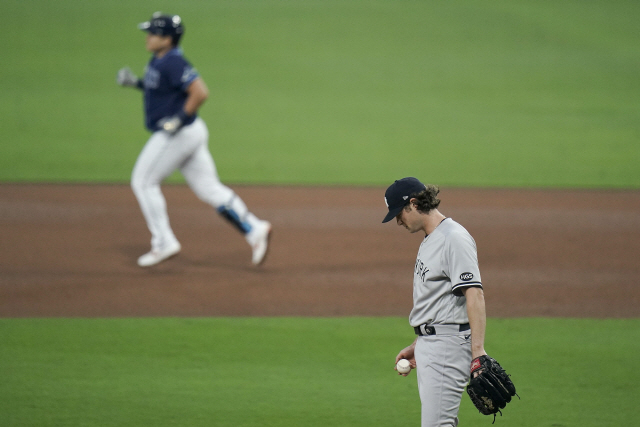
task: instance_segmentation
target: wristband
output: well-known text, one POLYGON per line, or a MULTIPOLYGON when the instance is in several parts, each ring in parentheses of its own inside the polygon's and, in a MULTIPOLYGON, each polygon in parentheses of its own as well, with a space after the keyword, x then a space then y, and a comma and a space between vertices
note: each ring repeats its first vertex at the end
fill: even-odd
POLYGON ((185 109, 180 109, 180 110, 176 115, 181 121, 183 123, 187 121, 193 115, 189 115, 183 110, 185 109))

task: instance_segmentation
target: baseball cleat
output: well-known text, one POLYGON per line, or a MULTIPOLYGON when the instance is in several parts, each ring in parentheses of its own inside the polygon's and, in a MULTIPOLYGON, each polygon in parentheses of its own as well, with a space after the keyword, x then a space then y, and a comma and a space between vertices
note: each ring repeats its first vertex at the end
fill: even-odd
POLYGON ((266 257, 269 247, 269 241, 271 236, 272 228, 271 224, 267 221, 263 221, 261 227, 254 232, 253 243, 251 244, 252 250, 252 263, 257 266, 262 264, 266 257))
POLYGON ((172 257, 179 253, 181 249, 181 245, 178 243, 170 246, 165 249, 159 250, 153 250, 139 257, 137 262, 140 267, 149 267, 157 264, 172 257))

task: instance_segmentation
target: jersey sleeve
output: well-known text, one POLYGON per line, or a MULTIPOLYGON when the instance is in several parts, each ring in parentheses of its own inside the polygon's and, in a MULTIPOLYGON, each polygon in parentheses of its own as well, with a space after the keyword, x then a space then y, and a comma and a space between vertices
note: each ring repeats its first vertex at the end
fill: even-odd
POLYGON ((454 295, 462 296, 462 289, 466 287, 482 287, 477 254, 477 248, 474 239, 467 233, 463 233, 457 232, 448 236, 447 243, 448 266, 449 270, 448 272, 454 295))
POLYGON ((195 68, 187 61, 183 58, 176 55, 168 65, 167 73, 171 86, 185 91, 194 80, 199 77, 199 74, 195 68))

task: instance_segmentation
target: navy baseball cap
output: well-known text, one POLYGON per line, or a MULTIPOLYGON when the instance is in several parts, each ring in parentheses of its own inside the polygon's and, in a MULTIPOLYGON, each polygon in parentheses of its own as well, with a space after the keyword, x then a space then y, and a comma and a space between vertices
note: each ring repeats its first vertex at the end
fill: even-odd
POLYGON ((411 195, 419 193, 425 190, 426 186, 416 178, 412 177, 408 177, 396 181, 388 187, 385 193, 385 202, 389 211, 382 222, 384 223, 388 222, 397 216, 405 206, 409 203, 411 195))
POLYGON ((175 38, 179 38, 183 34, 184 30, 180 16, 176 15, 168 15, 161 12, 155 12, 150 20, 138 24, 138 28, 149 33, 160 36, 170 36, 175 38))

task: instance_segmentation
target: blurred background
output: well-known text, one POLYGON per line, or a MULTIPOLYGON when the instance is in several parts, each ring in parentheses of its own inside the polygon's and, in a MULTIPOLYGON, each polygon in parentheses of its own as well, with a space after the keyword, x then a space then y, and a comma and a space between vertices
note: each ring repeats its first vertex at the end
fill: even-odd
POLYGON ((638 141, 640 126, 640 34, 636 28, 640 4, 634 1, 477 1, 461 2, 377 0, 322 1, 312 0, 145 1, 3 0, 5 40, 0 48, 0 110, 3 141, 0 147, 0 181, 125 182, 147 134, 143 127, 141 93, 116 86, 115 72, 127 64, 140 76, 149 57, 144 47, 144 33, 135 27, 157 10, 182 15, 186 30, 182 43, 186 57, 196 66, 213 94, 200 112, 211 130, 211 148, 222 179, 229 183, 379 185, 401 176, 415 175, 446 186, 600 187, 635 188, 640 187, 640 152, 638 141))

